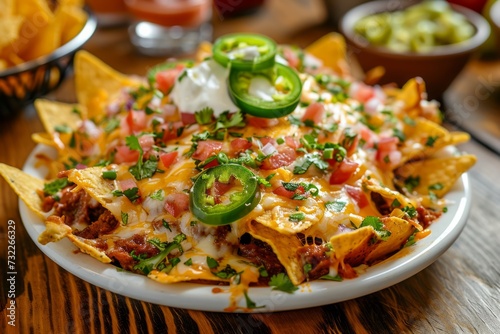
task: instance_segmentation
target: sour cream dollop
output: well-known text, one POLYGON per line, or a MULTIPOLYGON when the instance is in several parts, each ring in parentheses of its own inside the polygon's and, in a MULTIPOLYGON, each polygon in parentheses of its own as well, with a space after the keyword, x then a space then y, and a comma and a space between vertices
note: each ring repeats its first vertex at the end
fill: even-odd
POLYGON ((233 102, 228 94, 227 80, 229 73, 229 69, 224 67, 213 60, 209 59, 200 63, 199 65, 186 69, 186 75, 176 82, 170 95, 171 99, 178 107, 181 112, 194 113, 208 107, 212 108, 214 112, 214 116, 217 117, 225 111, 234 112, 240 110, 233 102))

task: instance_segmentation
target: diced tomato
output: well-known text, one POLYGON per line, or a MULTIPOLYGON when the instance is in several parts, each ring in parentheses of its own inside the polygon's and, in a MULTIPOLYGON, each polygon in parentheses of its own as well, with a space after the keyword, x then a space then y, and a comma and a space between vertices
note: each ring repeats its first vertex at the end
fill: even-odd
POLYGON ((180 74, 181 74, 184 69, 185 65, 179 64, 174 68, 158 72, 155 77, 156 81, 156 88, 157 88, 164 93, 168 93, 171 89, 175 83, 175 81, 180 74))
POLYGON ((375 139, 375 135, 368 127, 362 126, 359 130, 359 134, 364 143, 363 144, 363 148, 367 148, 365 149, 372 148, 374 145, 375 139))
POLYGON ((219 163, 217 159, 215 159, 211 161, 203 166, 203 169, 206 169, 214 167, 219 165, 219 163))
POLYGON ((139 132, 143 130, 147 125, 147 121, 145 112, 143 111, 138 111, 133 110, 129 111, 126 118, 126 122, 128 126, 128 129, 133 133, 139 132))
POLYGON ((305 194, 305 190, 304 187, 300 186, 294 191, 287 190, 284 186, 280 186, 273 190, 273 193, 279 196, 280 196, 292 199, 295 195, 301 195, 305 194))
POLYGON ((121 190, 124 191, 133 188, 137 187, 137 185, 135 181, 131 178, 129 179, 127 179, 119 181, 119 185, 121 190))
POLYGON ((252 143, 249 141, 243 138, 237 138, 233 140, 232 140, 230 144, 231 148, 231 151, 235 154, 239 153, 251 148, 252 147, 252 143))
POLYGON ((298 139, 291 136, 286 136, 285 139, 286 146, 287 145, 293 149, 298 149, 301 145, 299 140, 298 139))
POLYGON ((378 149, 376 155, 376 159, 379 163, 382 168, 390 169, 396 166, 400 163, 402 156, 401 152, 397 150, 397 144, 399 141, 399 139, 395 137, 387 137, 385 138, 380 138, 380 139, 377 145, 378 149))
POLYGON ((223 144, 222 142, 211 140, 206 140, 204 141, 199 141, 198 144, 196 151, 193 153, 192 158, 196 160, 204 161, 205 160, 209 157, 216 154, 222 150, 223 144))
POLYGON ((303 122, 308 121, 306 120, 311 121, 315 124, 321 123, 322 122, 325 111, 324 105, 323 104, 318 102, 314 102, 307 107, 304 114, 301 119, 303 122))
POLYGON ((346 136, 346 132, 344 132, 340 140, 343 146, 346 150, 346 156, 350 156, 356 152, 359 141, 360 136, 356 134, 354 138, 349 138, 346 136))
POLYGON ((207 189, 207 195, 209 195, 213 197, 216 204, 220 204, 221 202, 221 197, 234 187, 234 178, 227 183, 223 183, 218 181, 215 181, 210 189, 207 189))
POLYGON ((362 208, 368 205, 368 201, 365 195, 360 187, 357 187, 349 185, 344 185, 344 188, 349 196, 356 202, 359 208, 362 208))
POLYGON ((161 128, 164 132, 163 137, 163 141, 166 141, 178 138, 178 130, 183 127, 184 124, 180 121, 176 121, 178 122, 169 122, 165 124, 162 125, 161 128))
POLYGON ((264 160, 261 166, 262 169, 267 170, 278 169, 276 168, 287 166, 296 160, 297 156, 295 150, 287 146, 279 146, 278 151, 268 158, 264 160))
POLYGON ((116 153, 114 157, 114 162, 118 164, 130 162, 137 162, 137 161, 139 157, 139 152, 136 150, 131 150, 128 146, 124 145, 121 145, 116 147, 116 153))
POLYGON ((286 60, 287 61, 289 66, 294 68, 297 69, 299 68, 300 64, 300 59, 297 53, 293 51, 290 47, 284 47, 283 50, 283 55, 286 60))
POLYGON ((358 168, 359 164, 349 159, 345 158, 339 165, 337 169, 333 171, 330 177, 330 184, 340 184, 346 182, 356 170, 358 168))
POLYGON ((151 135, 145 135, 138 138, 139 142, 139 143, 144 152, 145 152, 151 149, 155 142, 154 137, 151 135))
POLYGON ((273 193, 279 196, 280 196, 288 198, 292 198, 293 197, 295 193, 294 191, 290 191, 286 189, 285 188, 284 186, 280 186, 273 190, 273 193))
POLYGON ((247 115, 246 118, 247 124, 259 128, 266 128, 275 126, 279 124, 279 120, 275 118, 261 118, 247 115))
POLYGON ((351 279, 356 278, 358 275, 351 265, 347 264, 343 264, 338 267, 338 273, 342 278, 351 279))
POLYGON ((164 167, 164 168, 168 168, 169 166, 173 164, 178 155, 178 151, 174 151, 166 153, 161 153, 160 155, 160 159, 164 167))
POLYGON ((189 196, 185 193, 174 193, 166 196, 166 199, 164 207, 167 212, 174 217, 178 218, 181 214, 189 209, 189 196))
POLYGON ((359 101, 365 103, 373 97, 375 96, 375 89, 372 87, 362 83, 358 83, 355 85, 353 85, 354 92, 352 92, 354 98, 359 101))
POLYGON ((259 139, 262 144, 262 146, 264 146, 268 144, 269 143, 270 143, 274 146, 277 146, 277 142, 276 139, 269 137, 263 137, 259 139))
POLYGON ((195 113, 182 112, 181 113, 181 118, 183 125, 187 125, 196 123, 195 113))
POLYGON ((397 144, 399 140, 397 137, 382 137, 384 138, 380 138, 377 144, 377 146, 378 150, 383 151, 392 151, 397 149, 397 144))

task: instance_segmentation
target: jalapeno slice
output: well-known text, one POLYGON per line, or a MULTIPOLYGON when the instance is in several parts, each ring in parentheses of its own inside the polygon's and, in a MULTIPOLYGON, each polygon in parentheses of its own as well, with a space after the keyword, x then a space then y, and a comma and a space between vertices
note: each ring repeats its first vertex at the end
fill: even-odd
POLYGON ((198 176, 190 192, 190 208, 192 213, 202 222, 211 225, 222 225, 229 224, 245 216, 254 209, 260 200, 260 194, 258 180, 254 173, 244 166, 236 164, 224 164, 206 170, 198 176))
POLYGON ((256 34, 230 34, 221 37, 214 42, 213 51, 213 57, 215 61, 226 67, 230 64, 232 69, 245 70, 260 70, 272 67, 275 62, 275 57, 277 50, 277 46, 275 42, 267 37, 256 34))
POLYGON ((264 118, 277 118, 285 116, 294 111, 300 100, 302 85, 300 78, 295 71, 291 68, 282 64, 276 63, 274 67, 266 70, 258 71, 249 71, 231 70, 229 78, 229 88, 232 99, 243 111, 251 115, 264 118), (262 86, 256 88, 255 86, 262 86))

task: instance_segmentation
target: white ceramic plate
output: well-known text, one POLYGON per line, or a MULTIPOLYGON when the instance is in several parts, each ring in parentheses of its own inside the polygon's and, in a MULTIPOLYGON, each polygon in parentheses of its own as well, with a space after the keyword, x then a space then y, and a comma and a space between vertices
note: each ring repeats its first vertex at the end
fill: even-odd
MULTIPOLYGON (((318 306, 352 299, 378 291, 398 283, 426 268, 451 246, 461 232, 466 223, 470 207, 470 191, 468 177, 465 173, 446 197, 450 202, 447 213, 431 225, 431 234, 414 245, 404 249, 394 256, 370 268, 357 278, 340 282, 322 281, 315 281, 309 284, 302 284, 301 289, 292 294, 275 291, 265 287, 250 288, 249 296, 257 305, 266 307, 254 310, 258 312, 284 311, 318 306)), ((229 293, 212 293, 213 286, 189 283, 179 283, 168 285, 161 284, 140 275, 117 270, 114 266, 101 263, 87 255, 75 252, 75 246, 67 239, 43 246, 38 243, 37 238, 44 229, 44 223, 20 201, 20 211, 23 222, 31 238, 46 255, 63 268, 85 281, 118 294, 144 301, 174 307, 207 311, 222 311, 229 306, 229 293)), ((28 158, 23 170, 35 176, 43 177, 45 171, 35 168, 35 154, 42 152, 50 154, 50 149, 38 145, 28 158)), ((245 306, 245 301, 241 300, 241 306, 245 306)))

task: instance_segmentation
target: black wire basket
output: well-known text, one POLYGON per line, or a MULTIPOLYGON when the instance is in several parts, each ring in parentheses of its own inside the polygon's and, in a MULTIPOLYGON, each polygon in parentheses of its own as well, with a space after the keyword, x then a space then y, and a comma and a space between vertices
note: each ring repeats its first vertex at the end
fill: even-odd
POLYGON ((0 72, 0 118, 6 118, 15 116, 18 112, 31 103, 37 98, 42 96, 57 88, 63 81, 71 69, 75 53, 88 41, 95 31, 97 26, 97 22, 95 16, 87 10, 88 16, 87 22, 79 33, 72 39, 49 54, 4 70, 0 72))

